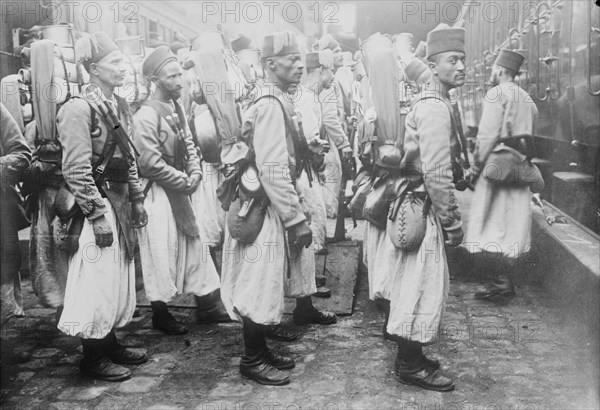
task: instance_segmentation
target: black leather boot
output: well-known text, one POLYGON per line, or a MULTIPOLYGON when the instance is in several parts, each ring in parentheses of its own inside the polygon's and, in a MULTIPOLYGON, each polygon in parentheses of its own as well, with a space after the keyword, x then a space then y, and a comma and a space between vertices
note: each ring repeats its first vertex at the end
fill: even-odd
POLYGON ((398 345, 398 352, 396 360, 396 373, 401 383, 409 385, 416 385, 425 389, 443 392, 454 390, 454 385, 452 380, 440 374, 438 369, 428 365, 428 359, 423 355, 420 343, 399 338, 398 345))
MULTIPOLYGON (((266 345, 264 334, 264 326, 254 323, 248 318, 242 318, 243 326, 243 332, 245 347, 245 351, 240 363, 240 372, 243 378, 249 379, 265 385, 284 385, 290 383, 288 372, 278 369, 269 362, 265 353, 269 350, 266 345)), ((284 362, 280 358, 272 354, 269 354, 276 364, 281 364, 284 362)))
POLYGON ((269 364, 279 370, 287 370, 291 369, 295 367, 295 362, 293 358, 286 356, 284 356, 274 350, 266 348, 268 349, 264 351, 265 358, 269 364))
POLYGON ((173 335, 180 335, 188 333, 188 329, 186 325, 173 317, 168 310, 166 303, 158 301, 152 302, 151 303, 153 314, 152 320, 153 328, 160 330, 166 334, 173 335))
POLYGON ((84 357, 80 363, 80 372, 84 375, 100 380, 111 381, 122 381, 131 378, 132 374, 130 370, 125 367, 121 366, 110 361, 105 352, 107 341, 106 339, 82 339, 84 357))
POLYGON ((320 311, 313 306, 311 297, 297 298, 297 305, 293 313, 293 320, 296 325, 303 325, 314 324, 329 325, 337 322, 337 317, 334 312, 324 311, 320 311))
POLYGON ((491 282, 486 285, 484 290, 475 293, 475 298, 481 300, 500 301, 504 301, 509 299, 515 296, 515 289, 514 285, 510 276, 502 274, 495 279, 491 282))
POLYGON ((141 348, 134 348, 126 347, 120 344, 117 339, 114 330, 109 333, 110 334, 106 337, 107 343, 106 349, 108 358, 114 363, 118 364, 135 365, 143 364, 148 361, 148 356, 146 350, 141 348))
POLYGON ((292 342, 298 339, 298 334, 286 328, 280 324, 276 325, 266 326, 265 332, 265 336, 270 339, 275 340, 286 342, 292 342))
POLYGON ((205 296, 195 296, 195 300, 197 305, 196 312, 196 319, 197 323, 205 324, 210 323, 226 323, 232 321, 222 303, 220 297, 220 292, 217 290, 205 296))

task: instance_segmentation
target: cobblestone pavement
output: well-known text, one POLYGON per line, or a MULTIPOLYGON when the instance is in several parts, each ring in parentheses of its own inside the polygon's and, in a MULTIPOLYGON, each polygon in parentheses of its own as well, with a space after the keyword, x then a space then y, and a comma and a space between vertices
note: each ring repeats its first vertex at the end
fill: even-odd
POLYGON ((183 336, 165 336, 151 328, 151 310, 141 309, 142 314, 116 333, 125 345, 149 349, 150 362, 133 368, 133 378, 123 383, 100 382, 78 376, 77 364, 81 357, 80 340, 60 334, 54 324, 54 311, 37 306, 29 282, 25 280, 26 317, 13 319, 2 332, 3 350, 1 393, 2 409, 140 409, 269 410, 296 409, 333 410, 350 408, 363 409, 511 409, 518 410, 598 408, 598 341, 562 307, 558 307, 550 295, 534 284, 522 284, 517 288, 518 296, 509 304, 500 306, 475 300, 472 295, 479 284, 463 275, 453 274, 443 329, 439 343, 425 349, 427 354, 440 359, 444 373, 455 380, 456 390, 449 393, 438 393, 400 384, 394 374, 395 344, 382 338, 383 315, 374 302, 368 300, 367 272, 360 272, 357 284, 354 315, 340 318, 338 324, 327 327, 291 327, 301 332, 299 340, 292 343, 269 342, 294 357, 297 364, 291 373, 292 383, 283 387, 268 387, 240 379, 238 371, 239 358, 244 350, 239 324, 209 325, 193 324, 193 311, 188 309, 174 310, 174 315, 190 322, 190 333, 183 336))
MULTIPOLYGON (((83 408, 112 409, 289 409, 402 408, 411 409, 480 409, 507 408, 523 410, 539 409, 598 408, 597 364, 593 344, 582 327, 564 315, 562 309, 555 308, 544 292, 528 286, 518 289, 519 296, 509 305, 497 306, 475 301, 472 296, 476 284, 457 278, 452 279, 443 336, 439 343, 425 350, 442 361, 444 372, 455 379, 456 391, 449 393, 431 392, 399 384, 393 372, 395 345, 381 336, 382 316, 373 302, 368 301, 366 274, 360 274, 355 312, 332 327, 303 327, 301 339, 291 344, 276 343, 280 349, 292 355, 297 361, 290 385, 283 387, 266 387, 240 379, 237 367, 243 347, 239 325, 190 325, 190 334, 183 336, 164 336, 151 328, 150 311, 146 309, 117 335, 126 345, 147 347, 151 356, 149 363, 133 368, 134 378, 122 383, 100 382, 79 377, 77 370, 81 349, 78 340, 59 334, 53 323, 53 311, 34 306, 35 298, 27 287, 27 317, 12 320, 2 335, 3 351, 32 356, 27 361, 17 364, 2 363, 2 408, 78 409, 83 408)), ((192 321, 191 310, 178 310, 176 316, 192 321)))

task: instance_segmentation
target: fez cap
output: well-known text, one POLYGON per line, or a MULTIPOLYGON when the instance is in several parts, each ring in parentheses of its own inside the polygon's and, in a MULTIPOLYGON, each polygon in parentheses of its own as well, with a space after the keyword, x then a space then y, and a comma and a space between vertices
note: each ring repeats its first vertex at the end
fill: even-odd
POLYGON ((333 51, 336 47, 340 46, 340 43, 330 34, 326 34, 319 39, 315 45, 316 49, 319 50, 329 49, 333 51))
POLYGON ((461 28, 452 28, 445 24, 441 24, 427 34, 427 58, 440 53, 452 51, 461 52, 465 53, 465 29, 461 28))
POLYGON ((494 63, 496 65, 509 69, 518 73, 525 58, 522 54, 511 50, 505 49, 501 49, 494 63))
POLYGON ((107 33, 103 32, 98 32, 93 34, 85 34, 80 38, 77 41, 75 45, 75 54, 79 60, 85 64, 87 69, 89 64, 96 63, 112 52, 120 49, 113 39, 109 37, 107 33))
POLYGON ((267 58, 272 57, 283 56, 291 54, 299 54, 300 52, 298 44, 294 33, 287 31, 283 31, 269 34, 264 38, 262 50, 261 49, 262 58, 267 58))
POLYGON ((179 50, 186 47, 184 43, 178 41, 174 41, 176 42, 171 43, 169 47, 171 51, 175 54, 177 54, 178 50, 179 50))
POLYGON ((172 61, 178 61, 177 57, 171 51, 168 46, 163 45, 156 48, 147 56, 142 65, 142 69, 144 76, 151 77, 155 75, 167 64, 172 61))
POLYGON ((231 41, 231 46, 232 50, 236 53, 242 50, 243 50, 251 48, 252 40, 248 37, 242 34, 241 33, 238 37, 231 41))
POLYGON ((333 67, 333 54, 331 50, 327 49, 327 50, 316 51, 310 52, 306 54, 306 60, 305 65, 306 69, 310 69, 322 67, 331 68, 333 67))
POLYGON ((426 58, 427 54, 427 45, 425 41, 420 41, 416 49, 415 48, 414 56, 418 58, 426 58))
POLYGON ((418 58, 413 58, 407 65, 405 71, 406 75, 410 81, 417 81, 422 74, 429 69, 428 65, 427 65, 418 58))

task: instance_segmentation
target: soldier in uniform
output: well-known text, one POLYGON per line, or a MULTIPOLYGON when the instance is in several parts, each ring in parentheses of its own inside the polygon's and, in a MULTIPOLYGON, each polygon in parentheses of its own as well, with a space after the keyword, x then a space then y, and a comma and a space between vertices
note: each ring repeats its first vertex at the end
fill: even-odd
POLYGON ((438 373, 439 363, 424 357, 422 346, 434 342, 442 319, 449 281, 449 274, 444 245, 444 235, 448 246, 458 246, 462 241, 463 234, 461 218, 454 192, 453 175, 446 171, 456 159, 457 138, 453 133, 452 109, 449 98, 449 90, 463 85, 465 81, 465 59, 464 28, 439 28, 429 33, 427 39, 428 60, 432 76, 415 102, 406 119, 405 151, 402 163, 403 174, 411 181, 412 194, 432 203, 428 210, 425 236, 417 252, 411 253, 402 251, 396 264, 391 286, 390 316, 387 331, 398 339, 396 370, 400 382, 438 391, 448 391, 454 388, 453 381, 438 373))
POLYGON ((31 159, 31 152, 16 122, 4 104, 0 103, 0 186, 1 190, 0 197, 0 205, 1 271, 1 311, 0 324, 4 324, 10 317, 17 315, 23 315, 23 310, 21 292, 21 283, 19 271, 21 263, 21 255, 18 235, 18 231, 26 226, 27 222, 19 195, 16 191, 14 186, 20 181, 21 176, 31 159))
MULTIPOLYGON (((488 91, 484 100, 482 114, 478 131, 475 154, 475 161, 470 178, 472 182, 476 182, 474 195, 472 201, 469 227, 467 231, 466 241, 479 251, 488 251, 494 249, 496 254, 489 255, 497 272, 496 277, 481 291, 476 294, 478 299, 491 300, 513 297, 515 293, 512 277, 515 262, 527 249, 531 241, 532 210, 530 206, 531 194, 529 186, 521 184, 498 185, 485 179, 486 172, 496 172, 494 164, 485 164, 490 154, 497 149, 515 149, 523 151, 532 137, 538 109, 530 96, 515 81, 515 77, 518 73, 524 58, 521 54, 510 50, 501 50, 492 68, 491 81, 495 86, 488 91), (484 178, 479 177, 483 173, 484 178)), ((520 156, 531 156, 530 152, 519 152, 520 156)))
POLYGON ((118 117, 121 129, 128 133, 132 125, 131 113, 125 101, 114 94, 114 88, 122 85, 126 74, 123 54, 105 32, 79 38, 76 47, 85 69, 90 73, 90 83, 83 94, 84 98, 73 98, 62 106, 57 115, 57 132, 62 151, 62 172, 69 191, 73 193, 76 204, 85 218, 78 241, 78 248, 69 263, 63 311, 57 327, 68 335, 82 337, 84 357, 80 365, 81 372, 101 380, 120 381, 131 377, 131 371, 120 364, 141 364, 149 359, 144 349, 126 348, 118 343, 114 329, 125 326, 132 318, 136 305, 134 257, 135 237, 133 228, 143 226, 148 222, 143 203, 143 191, 138 176, 136 163, 128 138, 114 131, 114 118, 118 117), (111 110, 115 117, 104 114, 111 110))
MULTIPOLYGON (((305 66, 307 74, 304 84, 299 86, 297 94, 297 106, 301 114, 304 134, 311 149, 317 156, 323 156, 329 149, 329 141, 322 138, 322 110, 319 95, 321 91, 329 87, 333 81, 332 64, 332 53, 328 50, 307 53, 305 66)), ((316 253, 325 247, 326 231, 326 211, 320 178, 315 178, 308 194, 306 203, 311 209, 311 229, 313 233, 313 246, 316 253)))
MULTIPOLYGON (((346 187, 341 187, 342 177, 342 166, 339 152, 340 150, 344 159, 352 158, 352 150, 345 129, 345 119, 346 115, 343 91, 338 80, 334 79, 332 86, 322 91, 320 95, 320 100, 322 104, 323 126, 327 134, 330 144, 338 149, 332 149, 325 157, 325 168, 323 172, 324 180, 324 193, 327 209, 327 218, 335 218, 337 215, 340 190, 346 187)), ((331 35, 326 35, 318 41, 317 46, 318 50, 331 50, 333 54, 334 64, 333 72, 343 65, 343 57, 340 45, 331 35)))
MULTIPOLYGON (((261 98, 257 99, 244 114, 242 132, 243 138, 254 151, 255 158, 250 159, 260 170, 259 179, 270 204, 266 207, 263 225, 253 243, 245 244, 233 238, 231 230, 227 228, 223 252, 222 293, 223 302, 229 314, 242 322, 245 349, 240 365, 241 376, 263 384, 280 385, 289 383, 289 376, 285 370, 295 367, 294 359, 280 355, 267 347, 265 337, 267 326, 279 324, 282 318, 284 301, 284 280, 294 275, 302 275, 312 259, 314 276, 314 256, 310 258, 312 250, 304 249, 312 243, 312 232, 308 225, 295 184, 297 178, 296 167, 301 161, 294 149, 299 141, 297 125, 293 125, 294 108, 291 99, 287 94, 288 87, 299 84, 302 74, 303 66, 298 45, 295 36, 287 31, 265 36, 262 52, 262 63, 268 79, 259 94, 261 98)), ((227 219, 236 217, 229 211, 227 219)))
POLYGON ((190 196, 197 190, 202 178, 200 163, 179 102, 182 86, 182 68, 177 58, 167 46, 158 46, 143 62, 143 72, 147 79, 155 84, 156 89, 150 100, 146 101, 134 115, 135 130, 134 143, 140 154, 139 160, 140 174, 147 180, 145 205, 148 211, 148 225, 139 231, 140 255, 145 291, 153 310, 152 326, 168 334, 187 334, 187 326, 173 318, 166 305, 177 293, 195 294, 199 310, 209 310, 213 320, 228 320, 228 315, 218 306, 219 298, 216 292, 221 284, 210 254, 203 253, 202 240, 190 196))

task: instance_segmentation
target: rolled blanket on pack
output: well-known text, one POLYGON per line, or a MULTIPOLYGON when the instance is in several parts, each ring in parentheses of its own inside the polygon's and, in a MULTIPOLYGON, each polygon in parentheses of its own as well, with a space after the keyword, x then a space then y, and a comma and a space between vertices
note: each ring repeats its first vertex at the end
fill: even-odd
POLYGON ((195 51, 190 53, 190 58, 194 63, 194 70, 203 89, 203 92, 210 112, 215 122, 215 125, 219 139, 219 146, 229 145, 233 144, 241 139, 241 120, 239 116, 234 94, 231 91, 235 85, 231 81, 226 70, 226 64, 223 56, 220 51, 195 51), (220 89, 223 87, 227 87, 227 89, 220 89))
POLYGON ((19 82, 20 78, 19 74, 11 74, 1 79, 1 91, 0 91, 2 102, 17 123, 21 132, 23 132, 25 127, 24 118, 21 106, 21 102, 19 88, 19 82))
POLYGON ((31 83, 33 98, 33 108, 40 139, 51 140, 55 139, 56 133, 57 94, 57 89, 53 87, 54 81, 53 77, 55 57, 54 58, 55 43, 51 40, 40 40, 33 43, 31 47, 31 83))

